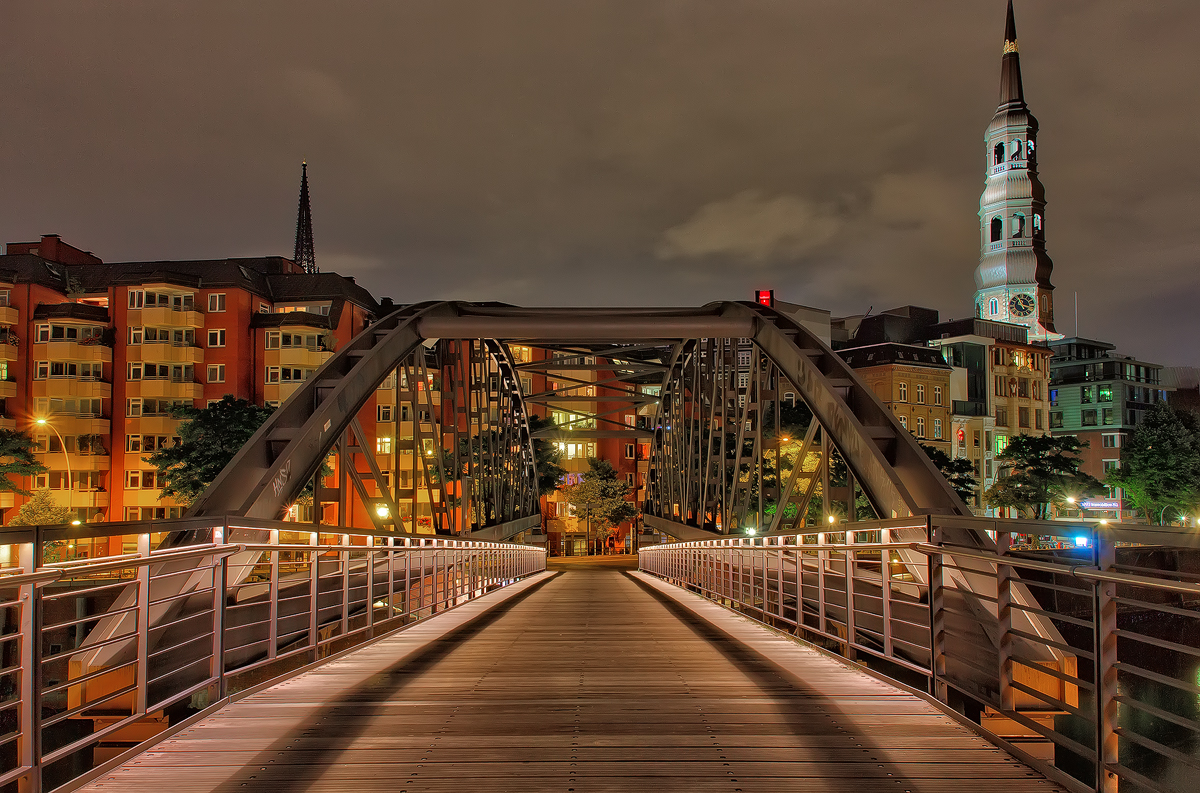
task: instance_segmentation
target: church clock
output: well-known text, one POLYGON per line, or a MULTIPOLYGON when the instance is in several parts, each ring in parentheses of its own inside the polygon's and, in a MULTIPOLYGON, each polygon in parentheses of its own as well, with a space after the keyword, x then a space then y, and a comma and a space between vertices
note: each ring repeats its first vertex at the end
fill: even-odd
POLYGON ((1022 293, 1013 296, 1009 302, 1009 309, 1012 314, 1019 317, 1027 317, 1035 310, 1036 303, 1033 297, 1028 294, 1022 293))

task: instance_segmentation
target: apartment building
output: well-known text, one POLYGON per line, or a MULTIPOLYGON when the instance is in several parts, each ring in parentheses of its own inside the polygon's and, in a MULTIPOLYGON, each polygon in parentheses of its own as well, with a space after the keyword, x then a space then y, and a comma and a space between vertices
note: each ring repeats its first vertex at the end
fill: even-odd
POLYGON ((936 350, 921 346, 892 343, 881 343, 841 350, 839 354, 856 372, 863 381, 896 416, 901 424, 921 442, 950 453, 950 406, 951 368, 936 350))
MULTIPOLYGON (((285 257, 210 260, 108 263, 49 234, 37 242, 9 243, 0 261, 0 349, 0 426, 27 432, 38 442, 38 458, 49 470, 22 485, 30 489, 49 488, 59 502, 87 521, 153 519, 178 516, 184 505, 158 499, 161 483, 143 457, 177 438, 179 421, 169 414, 173 405, 203 406, 229 395, 267 405, 281 404, 339 346, 361 331, 380 310, 374 298, 351 279, 331 273, 307 274, 285 257)), ((24 500, 2 493, 0 505, 6 516, 24 500)))

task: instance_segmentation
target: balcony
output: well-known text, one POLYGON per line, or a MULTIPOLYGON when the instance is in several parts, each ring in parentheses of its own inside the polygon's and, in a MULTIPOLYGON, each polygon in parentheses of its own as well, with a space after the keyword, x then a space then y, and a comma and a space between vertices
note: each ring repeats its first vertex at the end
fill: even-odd
POLYGON ((181 420, 167 416, 150 415, 152 416, 131 417, 127 420, 126 429, 130 433, 165 435, 177 435, 181 420))
POLYGON ((72 435, 99 435, 108 436, 111 432, 111 421, 107 418, 96 416, 84 416, 64 414, 55 414, 50 417, 50 422, 57 431, 63 436, 72 435))
MULTIPOLYGON (((107 454, 86 454, 70 453, 70 467, 73 472, 107 471, 111 469, 111 456, 107 454)), ((64 468, 64 459, 62 451, 51 451, 49 452, 39 452, 35 455, 39 462, 49 468, 60 470, 64 468)))
POLYGON ((63 377, 52 377, 46 380, 34 380, 34 395, 39 396, 43 395, 53 397, 78 398, 111 398, 112 390, 111 383, 99 380, 63 377))
MULTIPOLYGON (((140 309, 142 325, 157 327, 174 327, 199 329, 204 327, 204 315, 198 311, 177 309, 167 306, 140 309)), ((129 312, 129 324, 137 324, 137 310, 129 312)))
POLYGON ((113 352, 111 348, 101 344, 94 343, 86 344, 75 341, 50 341, 32 345, 31 357, 37 360, 94 362, 112 363, 113 352))
POLYGON ((204 362, 204 349, 197 346, 176 345, 169 343, 162 343, 148 342, 141 345, 131 345, 126 348, 129 361, 133 362, 146 361, 158 363, 183 363, 198 364, 204 362))
POLYGON ((51 491, 56 504, 73 509, 89 507, 96 508, 107 508, 110 503, 110 493, 103 490, 64 490, 60 489, 51 491))
POLYGON ((138 381, 130 381, 127 386, 127 391, 130 396, 138 396, 146 398, 201 399, 203 395, 203 385, 197 382, 169 379, 159 379, 155 378, 138 381))
POLYGON ((160 498, 161 489, 157 487, 150 488, 124 488, 122 501, 126 507, 172 507, 181 505, 175 499, 171 498, 164 499, 160 498))
POLYGON ((334 354, 317 348, 297 347, 288 347, 275 350, 267 350, 264 355, 264 364, 270 366, 276 365, 314 369, 318 368, 334 354))
POLYGON ((15 344, 0 342, 0 360, 10 362, 16 361, 18 356, 18 348, 15 344))
POLYGON ((0 325, 11 326, 18 324, 19 320, 19 313, 17 308, 13 306, 0 306, 0 325))
POLYGON ((0 428, 15 431, 16 429, 16 422, 15 418, 0 416, 0 428))
POLYGON ((0 380, 0 398, 5 399, 9 399, 14 398, 17 394, 17 382, 13 380, 0 380))
POLYGON ((952 414, 960 416, 964 416, 987 417, 988 413, 987 407, 985 402, 977 401, 952 400, 952 414))

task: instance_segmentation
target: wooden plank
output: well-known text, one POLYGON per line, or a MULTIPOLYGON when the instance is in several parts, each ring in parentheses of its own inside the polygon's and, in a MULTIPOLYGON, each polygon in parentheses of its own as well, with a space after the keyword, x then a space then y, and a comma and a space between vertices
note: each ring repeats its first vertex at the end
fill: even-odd
POLYGON ((1058 790, 1035 773, 922 701, 709 603, 717 611, 702 617, 678 608, 620 570, 576 566, 495 614, 480 617, 484 597, 226 707, 84 788, 93 791, 319 793, 638 790, 671 791, 885 791, 935 793, 1017 793, 1058 790), (472 604, 480 625, 459 631, 472 604))

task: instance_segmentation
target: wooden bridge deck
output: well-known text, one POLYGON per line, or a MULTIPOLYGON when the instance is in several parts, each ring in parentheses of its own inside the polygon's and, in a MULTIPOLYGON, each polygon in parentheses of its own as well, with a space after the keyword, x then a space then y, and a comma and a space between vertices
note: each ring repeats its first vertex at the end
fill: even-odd
POLYGON ((919 699, 687 593, 616 570, 583 564, 474 601, 226 707, 87 786, 90 791, 244 792, 593 791, 894 791, 898 793, 1051 791, 1060 789, 919 699))

